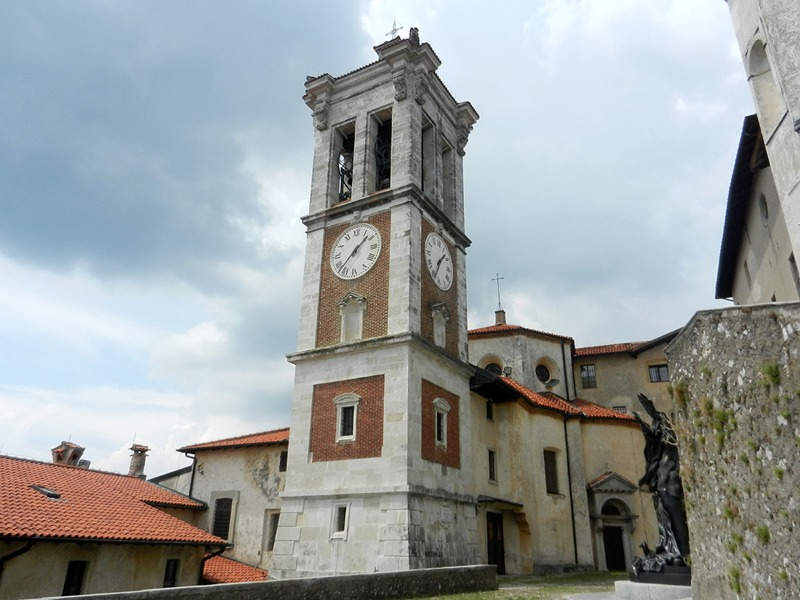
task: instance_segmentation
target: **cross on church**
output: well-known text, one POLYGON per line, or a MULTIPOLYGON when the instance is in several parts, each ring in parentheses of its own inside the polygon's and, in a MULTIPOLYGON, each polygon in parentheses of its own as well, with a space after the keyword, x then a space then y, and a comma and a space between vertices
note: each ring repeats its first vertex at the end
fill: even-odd
POLYGON ((394 19, 393 20, 393 24, 391 30, 384 35, 387 37, 393 38, 396 36, 399 31, 403 29, 403 26, 397 26, 396 22, 396 18, 394 19))
POLYGON ((492 278, 493 281, 496 281, 497 286, 498 304, 498 310, 502 310, 500 291, 500 280, 504 279, 504 277, 500 276, 498 271, 495 278, 492 278))

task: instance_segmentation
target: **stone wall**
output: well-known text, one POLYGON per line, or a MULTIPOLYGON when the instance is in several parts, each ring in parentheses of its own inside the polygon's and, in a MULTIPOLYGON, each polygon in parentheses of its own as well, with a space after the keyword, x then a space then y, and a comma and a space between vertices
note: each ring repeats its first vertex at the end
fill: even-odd
POLYGON ((797 540, 800 451, 800 303, 743 306, 698 312, 666 350, 672 375, 672 391, 676 408, 676 429, 681 449, 681 465, 691 540, 694 597, 709 600, 725 598, 792 598, 799 586, 800 547, 797 540))
POLYGON ((205 600, 220 598, 227 600, 304 600, 310 598, 326 598, 332 600, 350 600, 358 590, 357 597, 375 599, 406 598, 483 590, 497 590, 496 569, 492 564, 467 567, 454 567, 397 572, 247 583, 227 584, 146 590, 117 594, 102 594, 81 596, 87 598, 109 600, 158 600, 162 599, 205 600))

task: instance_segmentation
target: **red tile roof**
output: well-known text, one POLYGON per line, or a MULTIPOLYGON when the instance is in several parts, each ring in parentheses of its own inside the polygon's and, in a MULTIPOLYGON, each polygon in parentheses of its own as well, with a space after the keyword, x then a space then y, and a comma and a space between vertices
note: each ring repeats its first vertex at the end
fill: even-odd
POLYGON ((0 537, 70 540, 171 543, 202 545, 208 544, 223 545, 224 541, 161 510, 156 507, 204 508, 203 504, 139 478, 119 474, 5 456, 0 456, 0 537), (30 486, 40 486, 57 493, 60 497, 52 498, 30 486))
POLYGON ((633 422, 637 422, 632 414, 622 413, 579 398, 575 400, 573 405, 579 409, 583 416, 589 418, 610 419, 633 422))
POLYGON ((520 394, 520 396, 533 406, 546 409, 553 410, 570 415, 580 415, 580 411, 575 408, 569 403, 553 393, 540 394, 526 387, 512 378, 504 376, 497 378, 520 394))
POLYGON ((204 450, 225 449, 278 444, 288 442, 289 436, 289 428, 283 428, 274 430, 239 436, 185 446, 177 449, 180 452, 193 452, 199 450, 204 450))
POLYGON ((629 342, 625 343, 621 343, 595 346, 576 348, 575 351, 575 356, 591 356, 596 355, 629 352, 633 351, 639 346, 647 342, 629 342))
POLYGON ((203 575, 203 579, 210 583, 234 583, 260 581, 268 579, 268 572, 264 570, 245 564, 223 556, 215 556, 204 562, 203 575))
POLYGON ((521 335, 544 336, 572 342, 572 337, 522 327, 517 325, 501 324, 496 324, 484 327, 468 330, 468 337, 496 337, 508 335, 521 335))
POLYGON ((609 419, 635 422, 634 416, 613 410, 582 399, 577 399, 573 402, 568 401, 556 394, 551 392, 538 393, 528 388, 510 377, 500 376, 498 380, 518 393, 529 405, 539 408, 556 411, 566 415, 575 416, 591 419, 609 419))

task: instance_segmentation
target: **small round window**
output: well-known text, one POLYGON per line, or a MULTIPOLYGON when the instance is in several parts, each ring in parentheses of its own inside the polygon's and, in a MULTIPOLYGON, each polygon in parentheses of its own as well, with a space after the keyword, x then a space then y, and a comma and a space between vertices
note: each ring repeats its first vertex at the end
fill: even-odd
POLYGON ((546 365, 542 364, 538 364, 535 369, 535 373, 537 377, 541 382, 545 383, 551 380, 551 376, 550 371, 546 365))
POLYGON ((501 375, 502 373, 502 368, 496 363, 490 363, 486 365, 485 369, 495 375, 501 375))
POLYGON ((768 206, 765 195, 761 194, 759 198, 759 205, 760 213, 763 224, 767 225, 769 218, 769 213, 768 206))

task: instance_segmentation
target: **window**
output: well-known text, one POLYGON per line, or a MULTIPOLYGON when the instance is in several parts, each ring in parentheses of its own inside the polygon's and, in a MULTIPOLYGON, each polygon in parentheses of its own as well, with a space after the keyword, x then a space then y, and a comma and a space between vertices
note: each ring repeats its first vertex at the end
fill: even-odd
POLYGON ((582 388, 594 388, 597 386, 596 381, 596 372, 594 364, 580 365, 580 373, 582 385, 582 388))
POLYGON ((62 591, 62 595, 78 595, 82 593, 83 584, 86 570, 88 565, 88 561, 69 561, 62 591))
POLYGON ((486 405, 486 419, 492 421, 493 419, 493 403, 491 400, 487 400, 486 405))
POLYGON ((180 560, 178 559, 167 559, 166 564, 164 578, 162 587, 175 587, 176 585, 180 560))
POLYGON ((214 513, 212 530, 212 534, 226 540, 229 538, 230 527, 232 512, 233 499, 229 497, 223 497, 215 499, 214 506, 214 513))
POLYGON ((421 157, 421 186, 423 193, 430 198, 434 198, 435 176, 435 150, 434 146, 435 136, 435 128, 430 120, 423 112, 422 119, 422 125, 420 145, 421 157))
POLYGON ((335 399, 334 402, 337 408, 337 442, 350 442, 355 441, 356 437, 357 417, 357 408, 361 398, 354 394, 346 394, 335 399))
POLYGON ((441 186, 440 186, 442 202, 445 212, 453 220, 453 214, 454 200, 453 195, 455 187, 455 177, 454 173, 455 169, 452 147, 444 138, 440 138, 441 158, 441 186))
POLYGON ((762 220, 762 224, 766 227, 769 223, 769 211, 767 201, 765 195, 762 193, 759 198, 759 207, 760 215, 762 220))
POLYGON ((349 519, 349 505, 347 504, 335 505, 332 520, 332 528, 331 537, 334 538, 346 539, 349 519))
POLYGON ((557 455, 555 451, 551 450, 544 450, 543 455, 544 459, 546 491, 549 494, 558 494, 559 492, 557 472, 557 455))
POLYGON ((497 482, 496 471, 496 454, 494 450, 490 449, 488 451, 488 473, 489 481, 493 482, 497 482))
POLYGON ((543 383, 547 383, 551 378, 550 370, 546 365, 542 364, 538 364, 535 369, 535 373, 538 379, 543 383))
POLYGON ((447 445, 447 415, 450 410, 450 404, 441 398, 435 398, 433 402, 435 418, 435 446, 446 449, 447 445))
POLYGON ((363 335, 363 320, 367 302, 365 297, 349 292, 339 303, 340 308, 341 328, 341 334, 340 339, 341 343, 346 343, 361 340, 363 335))
POLYGON ((752 278, 747 261, 746 259, 743 263, 743 269, 746 281, 747 281, 748 289, 752 288, 752 278))
POLYGON ((337 162, 339 181, 337 198, 339 202, 350 200, 352 196, 353 170, 354 132, 352 123, 347 130, 341 130, 338 132, 341 137, 339 153, 337 162))
POLYGON ((286 472, 287 468, 288 451, 284 450, 285 451, 281 451, 279 461, 279 472, 286 472))
POLYGON ((435 303, 432 307, 433 335, 434 344, 440 347, 445 347, 446 343, 446 330, 447 324, 450 318, 450 311, 444 303, 435 303))
POLYGON ((373 144, 374 156, 374 160, 372 172, 367 175, 373 181, 369 188, 377 191, 389 188, 391 183, 391 156, 392 134, 392 122, 391 109, 375 114, 373 118, 372 128, 374 132, 374 140, 373 144))
POLYGON ((800 297, 800 274, 795 257, 793 253, 791 253, 788 259, 791 272, 794 284, 797 292, 800 297))
POLYGON ((485 369, 491 373, 495 375, 500 376, 502 373, 502 368, 499 364, 495 363, 490 363, 486 365, 485 369))
POLYGON ((649 366, 649 376, 651 382, 669 382, 668 366, 665 364, 661 364, 659 365, 653 365, 649 366))
POLYGON ((627 413, 627 407, 623 405, 619 405, 615 406, 612 406, 612 409, 616 411, 624 414, 627 413))
POLYGON ((280 513, 278 512, 267 511, 265 515, 265 519, 267 527, 265 549, 270 552, 273 550, 279 521, 280 513))

